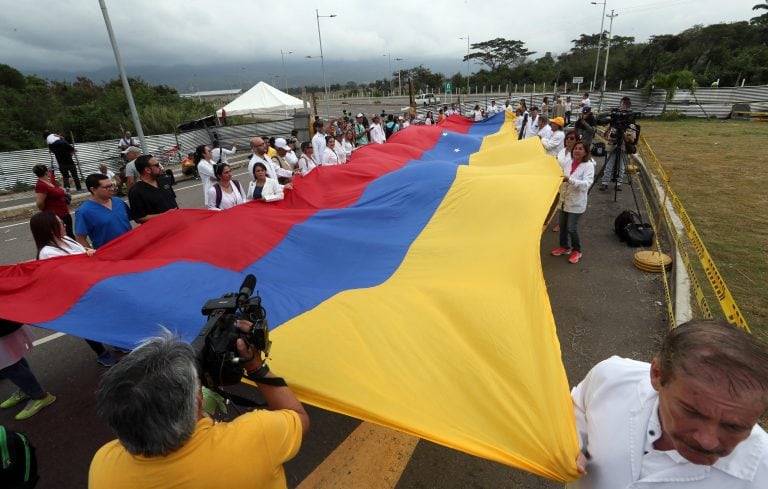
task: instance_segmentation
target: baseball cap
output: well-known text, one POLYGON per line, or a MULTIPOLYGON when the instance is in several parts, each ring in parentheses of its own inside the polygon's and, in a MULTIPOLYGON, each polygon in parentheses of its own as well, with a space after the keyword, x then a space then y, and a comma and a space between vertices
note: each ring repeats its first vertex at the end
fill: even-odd
POLYGON ((558 126, 562 128, 563 127, 565 123, 564 118, 560 117, 556 117, 552 119, 551 118, 550 123, 554 123, 558 125, 558 126))
POLYGON ((276 138, 275 143, 275 147, 281 149, 290 150, 290 148, 287 143, 286 139, 282 138, 276 138))
POLYGON ((355 116, 359 118, 360 118, 364 117, 363 113, 359 113, 355 116))

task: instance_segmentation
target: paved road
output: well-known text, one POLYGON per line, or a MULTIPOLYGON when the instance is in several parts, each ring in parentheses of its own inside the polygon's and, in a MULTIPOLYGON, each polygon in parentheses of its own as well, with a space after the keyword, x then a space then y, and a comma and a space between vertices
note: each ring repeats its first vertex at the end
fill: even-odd
MULTIPOLYGON (((612 193, 594 192, 590 199, 590 206, 581 223, 584 257, 579 265, 571 265, 562 257, 551 257, 547 252, 557 246, 557 234, 544 230, 541 243, 542 266, 558 330, 564 362, 572 385, 580 380, 594 363, 612 354, 648 360, 651 356, 655 340, 665 329, 659 278, 632 267, 633 250, 619 243, 612 231, 613 218, 622 210, 632 206, 632 197, 627 186, 614 203, 612 193)), ((286 465, 289 487, 506 488, 520 487, 540 489, 559 488, 563 486, 531 475, 427 442, 413 440, 394 432, 382 432, 356 420, 310 407, 312 428, 298 456, 286 465)), ((95 450, 112 437, 107 427, 95 414, 93 392, 104 369, 96 363, 94 355, 81 339, 68 336, 52 337, 54 331, 36 330, 37 337, 48 340, 31 351, 29 359, 44 386, 59 397, 56 403, 28 421, 13 421, 14 410, 0 411, 0 424, 25 431, 37 446, 42 478, 38 488, 86 488, 88 464, 95 450)), ((0 222, 0 264, 9 264, 34 258, 34 247, 26 220, 0 222)), ((202 191, 199 182, 185 182, 176 187, 181 208, 202 207, 202 191)), ((7 381, 0 381, 0 398, 6 398, 15 388, 7 381)), ((121 311, 96 310, 108 322, 110 315, 121 311)), ((236 178, 247 181, 247 177, 238 169, 236 178)))

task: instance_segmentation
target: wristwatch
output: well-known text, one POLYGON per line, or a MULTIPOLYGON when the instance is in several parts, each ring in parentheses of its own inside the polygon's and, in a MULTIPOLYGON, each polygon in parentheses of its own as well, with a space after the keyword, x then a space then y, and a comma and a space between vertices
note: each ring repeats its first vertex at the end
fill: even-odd
POLYGON ((261 366, 257 369, 252 371, 246 371, 246 378, 258 384, 262 384, 267 385, 281 387, 287 387, 287 384, 283 378, 279 377, 265 377, 270 370, 266 362, 263 362, 261 366))

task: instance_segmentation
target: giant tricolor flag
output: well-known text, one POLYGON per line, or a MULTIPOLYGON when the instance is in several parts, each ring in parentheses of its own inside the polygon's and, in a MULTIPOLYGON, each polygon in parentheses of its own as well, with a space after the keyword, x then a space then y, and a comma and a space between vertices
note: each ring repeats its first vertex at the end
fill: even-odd
POLYGON ((578 448, 568 387, 540 263, 539 246, 542 226, 562 178, 556 160, 546 155, 537 139, 518 141, 511 121, 501 114, 477 124, 455 115, 439 125, 410 127, 395 134, 387 144, 361 147, 346 165, 318 168, 297 182, 281 203, 254 202, 221 212, 187 209, 169 212, 101 248, 93 257, 79 255, 0 268, 0 316, 128 348, 157 332, 160 324, 192 340, 205 322, 199 310, 207 300, 238 289, 246 273, 255 274, 271 328, 273 370, 283 375, 304 402, 404 431, 456 449, 562 481, 573 479, 578 448))

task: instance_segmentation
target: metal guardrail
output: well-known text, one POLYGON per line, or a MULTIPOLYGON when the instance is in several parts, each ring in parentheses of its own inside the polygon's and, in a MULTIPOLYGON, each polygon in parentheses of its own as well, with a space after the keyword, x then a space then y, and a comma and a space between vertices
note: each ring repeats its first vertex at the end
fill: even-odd
MULTIPOLYGON (((211 144, 216 137, 225 145, 238 141, 240 145, 247 147, 249 138, 259 135, 284 136, 289 135, 294 126, 293 118, 282 120, 234 126, 223 126, 197 130, 176 134, 166 134, 146 136, 148 148, 151 153, 159 153, 161 149, 178 145, 182 154, 193 151, 199 144, 211 144)), ((0 191, 7 191, 25 186, 34 186, 36 179, 31 170, 34 165, 42 163, 50 165, 52 157, 47 148, 0 153, 0 191)), ((83 175, 97 172, 100 163, 106 163, 109 168, 116 172, 122 164, 118 148, 118 139, 94 142, 76 143, 76 159, 83 175)))

